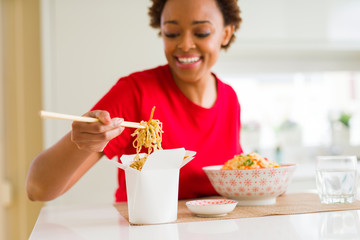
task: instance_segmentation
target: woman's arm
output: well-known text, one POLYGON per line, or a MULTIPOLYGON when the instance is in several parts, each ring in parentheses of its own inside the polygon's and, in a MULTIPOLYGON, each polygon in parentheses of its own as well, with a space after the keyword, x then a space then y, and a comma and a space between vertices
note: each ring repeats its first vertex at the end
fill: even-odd
POLYGON ((52 200, 63 194, 69 189, 97 162, 103 155, 102 151, 110 140, 119 135, 125 129, 119 126, 123 120, 118 118, 111 119, 109 113, 105 111, 91 111, 84 116, 97 117, 100 121, 97 123, 88 123, 74 122, 72 126, 72 130, 53 146, 36 156, 31 165, 28 174, 26 187, 29 199, 36 201, 47 201, 52 200))

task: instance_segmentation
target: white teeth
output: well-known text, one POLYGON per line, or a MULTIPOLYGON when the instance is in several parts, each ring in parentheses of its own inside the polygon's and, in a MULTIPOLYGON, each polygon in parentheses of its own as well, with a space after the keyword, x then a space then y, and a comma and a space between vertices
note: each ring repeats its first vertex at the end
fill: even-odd
POLYGON ((201 58, 199 57, 193 57, 189 58, 178 58, 179 62, 184 64, 188 64, 196 62, 201 58))

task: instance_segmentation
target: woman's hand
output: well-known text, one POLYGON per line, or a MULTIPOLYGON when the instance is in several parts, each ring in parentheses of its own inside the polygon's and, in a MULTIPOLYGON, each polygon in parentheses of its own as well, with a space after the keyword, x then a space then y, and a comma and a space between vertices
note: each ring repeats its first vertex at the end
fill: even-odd
POLYGON ((78 149, 93 152, 102 152, 105 147, 110 140, 116 137, 121 134, 124 128, 119 125, 125 120, 121 118, 115 118, 111 119, 110 114, 106 111, 99 110, 95 110, 87 113, 82 116, 93 117, 99 119, 99 122, 91 123, 78 122, 76 121, 72 123, 71 141, 77 145, 78 149))
POLYGON ((99 118, 99 122, 92 123, 74 122, 72 126, 72 131, 67 134, 55 144, 42 152, 35 157, 30 167, 27 179, 26 187, 29 199, 40 201, 49 201, 56 198, 64 193, 74 185, 103 155, 102 151, 110 140, 121 134, 124 128, 119 125, 125 120, 118 118, 110 119, 110 114, 106 111, 97 111, 87 112, 84 116, 99 118))

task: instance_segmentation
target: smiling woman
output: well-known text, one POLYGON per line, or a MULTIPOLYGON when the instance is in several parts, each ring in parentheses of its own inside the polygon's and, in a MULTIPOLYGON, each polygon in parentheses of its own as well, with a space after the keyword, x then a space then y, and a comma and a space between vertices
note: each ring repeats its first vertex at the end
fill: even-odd
MULTIPOLYGON (((110 159, 115 157, 120 161, 121 155, 134 153, 132 130, 119 126, 123 120, 138 122, 148 119, 152 107, 156 106, 156 118, 163 122, 162 149, 169 149, 182 147, 197 152, 196 160, 186 165, 180 173, 179 198, 184 199, 217 194, 202 169, 205 166, 221 163, 237 154, 243 153, 240 143, 240 105, 234 90, 222 81, 211 70, 217 61, 221 50, 227 48, 234 38, 234 33, 241 21, 237 0, 179 0, 157 1, 153 0, 149 10, 152 26, 156 17, 161 32, 167 64, 135 72, 120 78, 106 94, 93 106, 88 106, 89 111, 83 115, 100 119, 95 123, 73 122, 71 131, 56 143, 35 157, 28 175, 28 195, 33 200, 48 201, 54 199, 68 191, 103 155, 110 159)), ((124 171, 118 170, 118 187, 116 193, 116 201, 127 201, 124 171)), ((122 58, 129 55, 121 54, 122 58)))
POLYGON ((199 105, 203 104, 198 99, 194 99, 189 85, 201 85, 208 86, 209 92, 209 97, 207 98, 206 107, 211 107, 214 103, 216 99, 215 84, 215 79, 211 73, 211 69, 217 60, 220 52, 221 46, 226 46, 230 40, 235 27, 231 25, 225 26, 221 11, 217 6, 215 1, 211 1, 209 4, 205 4, 206 0, 192 2, 188 1, 181 2, 177 1, 167 1, 163 10, 161 17, 161 31, 164 44, 165 54, 173 76, 177 85, 187 97, 193 100, 199 105), (197 9, 200 11, 192 11, 192 9, 197 9))
POLYGON ((149 13, 152 19, 151 23, 153 27, 159 27, 164 44, 165 54, 174 79, 177 85, 184 95, 200 105, 207 107, 211 107, 214 103, 216 99, 215 86, 215 80, 211 73, 211 69, 217 61, 219 55, 220 49, 229 47, 231 41, 234 40, 234 32, 239 26, 240 21, 239 10, 235 1, 226 1, 232 6, 225 9, 234 9, 233 12, 234 19, 225 21, 226 14, 220 10, 225 8, 223 1, 203 1, 155 1, 155 5, 150 9, 149 13), (200 99, 195 97, 192 88, 188 85, 203 85, 207 89, 208 97, 200 99), (161 12, 155 10, 165 2, 161 12), (192 10, 197 8, 197 12, 192 10))

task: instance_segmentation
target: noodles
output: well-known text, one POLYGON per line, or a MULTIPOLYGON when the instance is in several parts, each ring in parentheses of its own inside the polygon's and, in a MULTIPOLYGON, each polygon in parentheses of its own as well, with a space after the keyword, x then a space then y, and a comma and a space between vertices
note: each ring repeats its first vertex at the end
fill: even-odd
POLYGON ((262 157, 257 153, 253 152, 249 154, 245 154, 235 155, 234 158, 227 161, 222 168, 222 170, 228 170, 245 169, 264 168, 268 168, 279 167, 279 165, 275 162, 262 157))
POLYGON ((153 115, 155 110, 155 106, 153 106, 149 121, 141 121, 139 125, 145 126, 145 128, 137 128, 131 136, 136 136, 135 140, 133 141, 133 145, 136 150, 136 155, 130 166, 138 170, 141 170, 146 160, 147 156, 151 154, 151 152, 162 149, 161 145, 162 137, 162 124, 158 119, 153 119, 153 115), (142 148, 143 147, 148 148, 148 153, 144 157, 140 158, 139 154, 142 148))

